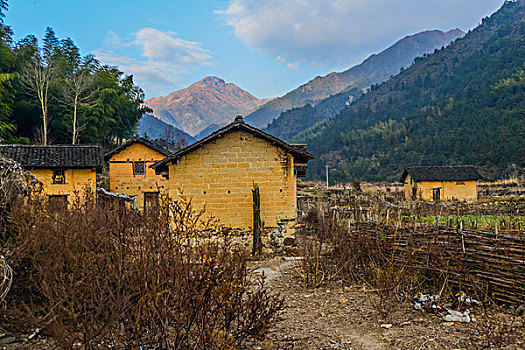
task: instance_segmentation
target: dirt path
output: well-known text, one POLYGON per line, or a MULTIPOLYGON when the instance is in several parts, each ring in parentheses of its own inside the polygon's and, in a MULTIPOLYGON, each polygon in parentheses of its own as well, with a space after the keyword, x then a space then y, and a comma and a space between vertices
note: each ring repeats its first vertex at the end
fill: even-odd
POLYGON ((256 274, 264 272, 270 290, 281 294, 285 300, 286 308, 281 316, 281 320, 271 327, 265 341, 256 345, 253 349, 299 349, 303 350, 318 349, 350 349, 355 350, 380 349, 412 349, 416 350, 431 349, 483 349, 491 342, 502 342, 490 348, 503 349, 524 349, 524 319, 514 315, 493 310, 471 310, 478 319, 478 323, 459 324, 444 322, 436 315, 414 310, 409 303, 402 301, 388 308, 388 312, 381 312, 375 294, 364 290, 362 286, 345 287, 339 282, 325 283, 322 287, 315 289, 303 287, 299 267, 301 262, 280 257, 254 263, 253 270, 256 274))
POLYGON ((275 258, 268 261, 258 262, 254 272, 259 274, 264 273, 267 282, 271 290, 278 292, 285 298, 286 309, 281 316, 281 320, 271 330, 267 341, 258 348, 265 349, 349 349, 362 350, 369 349, 386 349, 382 336, 381 331, 366 331, 354 323, 348 316, 359 301, 345 297, 347 293, 342 287, 337 290, 321 289, 307 289, 302 287, 299 278, 299 271, 300 261, 286 258, 275 258))

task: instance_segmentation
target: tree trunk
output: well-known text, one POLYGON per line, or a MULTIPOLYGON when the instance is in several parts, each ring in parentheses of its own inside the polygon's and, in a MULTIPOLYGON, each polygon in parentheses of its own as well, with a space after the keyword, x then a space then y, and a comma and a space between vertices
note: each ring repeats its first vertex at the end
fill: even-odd
POLYGON ((77 142, 77 110, 78 96, 76 93, 74 97, 73 110, 73 124, 72 139, 72 143, 74 146, 77 142))

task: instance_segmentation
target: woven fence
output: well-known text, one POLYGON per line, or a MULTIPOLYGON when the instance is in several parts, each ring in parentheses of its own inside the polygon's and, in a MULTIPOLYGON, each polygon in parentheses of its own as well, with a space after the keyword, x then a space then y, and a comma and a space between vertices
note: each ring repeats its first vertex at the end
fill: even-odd
POLYGON ((358 230, 367 232, 370 238, 378 241, 383 247, 385 253, 401 260, 409 254, 417 255, 414 267, 423 270, 427 270, 427 274, 440 274, 449 286, 456 290, 462 290, 474 292, 480 298, 498 303, 520 305, 525 303, 525 233, 516 232, 511 235, 469 230, 464 230, 442 226, 417 227, 417 230, 369 222, 350 223, 350 230, 358 230))

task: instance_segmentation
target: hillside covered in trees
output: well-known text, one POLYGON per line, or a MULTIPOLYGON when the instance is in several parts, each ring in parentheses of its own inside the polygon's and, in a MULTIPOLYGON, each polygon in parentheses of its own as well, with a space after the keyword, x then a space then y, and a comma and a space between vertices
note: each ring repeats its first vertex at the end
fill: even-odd
POLYGON ((93 55, 82 56, 71 38, 59 39, 51 28, 47 28, 45 36, 40 47, 36 37, 31 35, 17 42, 13 42, 13 33, 11 28, 2 22, 7 8, 7 1, 0 0, 0 143, 25 143, 58 144, 95 143, 107 145, 118 139, 132 137, 143 113, 150 109, 142 107, 144 95, 141 89, 133 83, 133 77, 126 75, 117 68, 101 64, 93 55))
POLYGON ((327 163, 333 170, 331 178, 337 181, 346 181, 352 178, 371 180, 397 180, 405 166, 424 165, 451 165, 472 164, 482 167, 488 174, 498 176, 510 174, 525 168, 525 62, 525 0, 505 2, 501 9, 491 16, 483 19, 482 24, 447 47, 417 59, 411 67, 373 89, 332 119, 323 121, 297 135, 293 141, 307 143, 310 151, 317 155, 317 159, 310 163, 309 178, 322 178, 327 163))
MULTIPOLYGON (((265 127, 270 123, 274 124, 268 129, 273 131, 287 126, 286 121, 280 121, 283 112, 309 104, 316 105, 321 101, 336 95, 330 102, 325 103, 316 113, 337 113, 344 107, 346 102, 350 102, 361 95, 361 89, 367 88, 371 85, 385 81, 391 76, 398 73, 400 68, 405 68, 411 65, 415 58, 447 45, 452 41, 466 34, 457 28, 446 32, 438 30, 425 31, 412 35, 406 36, 381 52, 370 56, 361 63, 339 73, 333 72, 323 77, 318 76, 281 97, 272 100, 266 103, 246 117, 247 122, 257 127, 265 127)), ((311 123, 305 127, 313 126, 316 123, 311 123)), ((289 116, 284 116, 285 120, 289 116)))

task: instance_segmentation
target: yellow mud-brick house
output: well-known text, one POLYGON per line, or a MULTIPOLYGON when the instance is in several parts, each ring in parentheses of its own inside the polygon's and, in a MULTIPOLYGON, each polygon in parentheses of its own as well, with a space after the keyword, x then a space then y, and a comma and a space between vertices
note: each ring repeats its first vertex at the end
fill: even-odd
POLYGON ((416 200, 420 199, 429 201, 450 200, 461 200, 474 201, 478 200, 477 181, 482 178, 474 166, 423 166, 406 168, 403 173, 400 180, 404 185, 404 193, 406 201, 416 200))
POLYGON ((213 133, 207 137, 175 153, 156 163, 152 167, 157 173, 166 177, 168 182, 168 191, 171 198, 176 198, 182 194, 191 199, 197 209, 205 208, 206 214, 219 220, 222 224, 235 228, 251 228, 253 224, 254 210, 252 191, 255 185, 259 186, 260 198, 260 215, 265 227, 279 229, 285 237, 291 235, 296 222, 296 177, 305 176, 308 161, 315 157, 305 150, 305 146, 291 145, 245 123, 240 115, 234 122, 213 133))
POLYGON ((0 145, 0 153, 6 157, 15 160, 24 168, 32 173, 41 184, 42 194, 48 197, 51 206, 64 206, 74 201, 76 196, 83 196, 86 190, 96 193, 96 173, 101 170, 104 164, 103 151, 100 146, 86 145, 55 145, 51 146, 31 145, 0 145))
POLYGON ((158 145, 143 138, 135 138, 124 143, 105 155, 104 159, 108 163, 109 167, 110 191, 131 196, 135 196, 137 205, 140 209, 158 204, 160 193, 166 190, 167 180, 161 176, 156 174, 150 166, 156 162, 165 158, 171 153, 168 150, 158 145))

